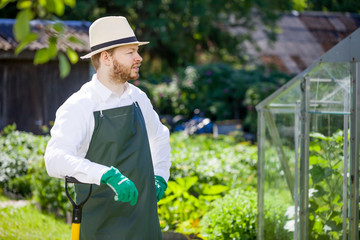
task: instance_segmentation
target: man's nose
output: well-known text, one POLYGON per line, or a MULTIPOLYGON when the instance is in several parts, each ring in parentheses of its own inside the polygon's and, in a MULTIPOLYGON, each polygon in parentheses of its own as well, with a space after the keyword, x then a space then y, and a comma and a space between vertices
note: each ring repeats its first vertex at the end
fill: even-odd
POLYGON ((143 59, 137 51, 135 58, 135 61, 138 62, 142 62, 143 59))

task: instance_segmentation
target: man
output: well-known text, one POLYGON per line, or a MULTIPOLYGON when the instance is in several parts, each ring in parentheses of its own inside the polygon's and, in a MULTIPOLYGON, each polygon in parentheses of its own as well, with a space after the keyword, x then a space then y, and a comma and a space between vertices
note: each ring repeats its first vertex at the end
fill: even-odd
MULTIPOLYGON (((138 79, 142 59, 138 52, 139 46, 149 43, 138 41, 125 17, 105 17, 97 20, 90 26, 89 33, 91 52, 81 58, 90 58, 96 71, 90 82, 84 84, 79 91, 74 94, 58 109, 45 154, 45 160, 47 171, 50 176, 61 178, 71 176, 84 183, 94 184, 93 192, 83 209, 80 239, 87 240, 103 240, 107 239, 132 240, 155 240, 162 239, 157 212, 157 203, 163 195, 166 189, 169 176, 170 163, 169 158, 170 149, 168 129, 161 123, 146 94, 127 81, 138 79)), ((89 186, 80 184, 75 186, 77 203, 86 197, 89 186)))

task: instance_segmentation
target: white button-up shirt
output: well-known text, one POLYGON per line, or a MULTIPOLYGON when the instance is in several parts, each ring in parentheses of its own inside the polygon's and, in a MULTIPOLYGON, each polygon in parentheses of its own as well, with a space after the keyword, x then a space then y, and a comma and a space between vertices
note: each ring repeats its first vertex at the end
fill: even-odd
POLYGON ((100 82, 95 73, 90 81, 84 84, 80 90, 67 99, 63 105, 57 110, 55 122, 50 132, 51 136, 46 149, 45 156, 45 163, 48 174, 53 177, 62 178, 66 176, 70 176, 74 177, 81 182, 99 185, 103 173, 107 171, 109 167, 91 161, 85 158, 90 142, 94 128, 94 119, 93 112, 130 105, 137 101, 144 117, 149 141, 154 169, 154 174, 161 176, 168 182, 169 176, 170 162, 169 158, 170 150, 169 131, 161 122, 150 101, 144 92, 135 86, 129 83, 124 83, 124 93, 120 96, 114 93, 100 82))

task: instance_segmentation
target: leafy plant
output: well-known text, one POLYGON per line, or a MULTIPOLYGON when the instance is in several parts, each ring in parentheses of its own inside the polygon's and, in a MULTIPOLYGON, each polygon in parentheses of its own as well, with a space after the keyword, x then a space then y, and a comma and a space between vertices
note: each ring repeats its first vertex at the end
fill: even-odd
MULTIPOLYGON (((40 208, 48 212, 55 213, 57 217, 61 217, 65 219, 67 212, 71 212, 72 207, 69 201, 66 196, 64 188, 65 183, 63 179, 61 179, 50 177, 46 171, 45 165, 43 160, 31 166, 29 170, 29 174, 31 177, 31 189, 33 194, 33 198, 37 203, 40 208)), ((73 197, 74 195, 74 188, 69 188, 68 190, 73 197)))
POLYGON ((0 139, 0 146, 2 150, 0 157, 0 187, 9 192, 28 197, 32 197, 38 204, 40 208, 49 212, 54 212, 59 216, 65 217, 66 213, 71 210, 70 204, 66 197, 64 190, 64 181, 59 179, 52 178, 47 174, 43 158, 46 146, 49 136, 37 136, 31 133, 23 132, 16 130, 16 125, 10 125, 3 129, 0 139))
POLYGON ((191 137, 187 136, 182 133, 172 133, 171 138, 172 151, 171 154, 172 167, 168 190, 166 191, 165 196, 159 203, 159 217, 163 230, 167 231, 170 230, 185 233, 199 234, 200 230, 199 223, 213 201, 221 197, 230 189, 237 187, 256 186, 256 157, 257 147, 236 142, 233 136, 223 136, 216 139, 208 135, 196 135, 191 137))
POLYGON ((30 182, 27 176, 28 170, 31 164, 42 161, 45 148, 48 138, 47 136, 35 136, 34 134, 17 131, 15 123, 4 128, 0 136, 0 147, 1 151, 0 158, 0 188, 2 188, 13 193, 25 196, 30 194, 30 182))
POLYGON ((256 239, 256 226, 257 228, 256 218, 257 214, 256 191, 245 191, 241 189, 236 189, 231 191, 225 197, 215 201, 212 205, 212 209, 206 213, 200 223, 202 236, 206 237, 210 240, 223 240, 232 239, 236 240, 241 239, 256 239))
MULTIPOLYGON (((210 240, 222 240, 232 239, 236 240, 251 239, 256 239, 257 235, 257 193, 255 189, 248 189, 236 188, 238 189, 233 189, 226 195, 223 198, 215 200, 211 205, 210 211, 206 213, 200 222, 201 230, 201 235, 210 240)), ((275 240, 282 239, 290 239, 291 233, 284 228, 288 218, 285 214, 287 205, 282 201, 278 199, 266 199, 265 204, 265 209, 264 213, 265 219, 265 233, 266 239, 271 239, 275 240)))
POLYGON ((172 164, 171 171, 171 179, 184 178, 190 176, 197 176, 200 182, 215 185, 219 184, 228 186, 234 188, 241 186, 256 186, 257 152, 257 147, 246 143, 239 143, 235 141, 233 136, 222 136, 218 138, 214 138, 208 135, 198 135, 189 137, 182 133, 173 133, 171 136, 171 147, 172 145, 171 160, 172 164))
POLYGON ((176 181, 168 181, 168 188, 166 193, 166 197, 159 201, 159 210, 158 210, 161 221, 162 228, 166 230, 171 229, 177 229, 184 233, 199 233, 199 228, 198 223, 207 210, 210 202, 220 197, 222 193, 228 189, 228 187, 223 185, 216 185, 202 184, 198 183, 198 177, 192 176, 193 177, 177 178, 176 181), (195 192, 193 189, 196 184, 203 191, 199 192, 195 192))
MULTIPOLYGON (((4 9, 7 5, 11 5, 14 1, 16 4, 16 20, 13 27, 13 31, 15 39, 19 43, 16 48, 15 55, 19 54, 29 46, 33 42, 39 38, 39 34, 30 25, 30 21, 36 19, 47 19, 58 20, 58 17, 64 15, 65 9, 67 7, 73 8, 76 4, 76 0, 54 0, 48 1, 36 0, 32 1, 12 0, 2 0, 0 6, 0 10, 4 9)), ((47 23, 45 28, 40 31, 44 31, 47 38, 48 46, 44 48, 37 50, 33 62, 36 65, 48 62, 58 56, 59 60, 60 77, 64 78, 70 73, 70 65, 69 61, 74 65, 78 60, 78 55, 69 45, 69 43, 81 44, 84 45, 82 41, 73 36, 66 36, 65 31, 65 25, 58 21, 57 22, 47 23)), ((11 6, 9 12, 12 12, 11 6)), ((12 19, 15 16, 11 16, 12 19)))
POLYGON ((311 136, 312 139, 310 147, 310 174, 311 178, 310 183, 310 196, 309 200, 310 204, 310 221, 311 235, 313 239, 339 239, 342 235, 342 207, 343 203, 342 196, 342 190, 343 188, 341 179, 343 178, 343 137, 344 139, 343 131, 338 130, 331 136, 327 137, 319 133, 312 133, 311 136))

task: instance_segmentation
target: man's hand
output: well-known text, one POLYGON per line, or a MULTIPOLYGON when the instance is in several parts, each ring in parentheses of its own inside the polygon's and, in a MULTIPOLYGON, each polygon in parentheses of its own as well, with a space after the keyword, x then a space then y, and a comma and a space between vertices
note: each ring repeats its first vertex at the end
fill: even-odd
POLYGON ((167 188, 167 184, 163 177, 155 175, 155 184, 156 192, 157 202, 162 198, 167 188))
POLYGON ((138 196, 138 192, 136 187, 134 183, 126 177, 125 176, 121 174, 119 170, 113 167, 111 167, 108 171, 104 173, 101 179, 101 183, 103 184, 107 184, 115 193, 116 194, 114 198, 115 201, 128 202, 133 206, 137 203, 138 196))

